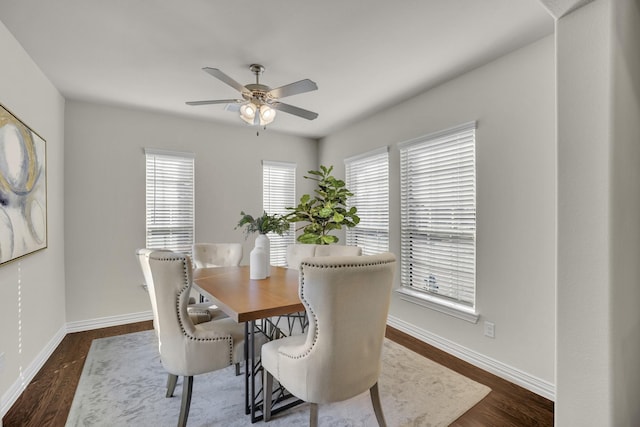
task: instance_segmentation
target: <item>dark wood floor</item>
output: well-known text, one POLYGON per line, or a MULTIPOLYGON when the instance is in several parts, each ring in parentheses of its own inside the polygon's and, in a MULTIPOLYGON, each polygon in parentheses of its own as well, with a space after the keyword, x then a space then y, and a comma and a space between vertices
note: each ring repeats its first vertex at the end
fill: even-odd
MULTIPOLYGON (((26 426, 48 427, 53 426, 64 426, 90 345, 93 339, 152 329, 152 321, 68 334, 2 420, 3 427, 26 426)), ((474 380, 489 386, 492 390, 488 396, 452 424, 454 426, 513 427, 534 426, 553 426, 553 402, 477 368, 446 353, 392 328, 388 328, 387 337, 394 341, 474 380)))

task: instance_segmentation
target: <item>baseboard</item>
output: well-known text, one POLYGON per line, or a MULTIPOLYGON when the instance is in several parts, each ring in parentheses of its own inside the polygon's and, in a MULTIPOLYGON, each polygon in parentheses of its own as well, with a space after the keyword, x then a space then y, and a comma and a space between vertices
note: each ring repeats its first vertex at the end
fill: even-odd
POLYGON ((418 327, 393 316, 389 316, 387 323, 388 325, 459 358, 473 365, 529 390, 550 400, 555 401, 555 385, 488 357, 418 327))
POLYGON ((85 320, 81 321, 69 322, 66 325, 66 332, 68 333, 85 331, 107 327, 116 326, 143 321, 151 320, 153 319, 153 315, 151 311, 146 311, 144 312, 134 313, 123 315, 112 316, 94 319, 85 320))
MULTIPOLYGON (((11 407, 17 400, 27 386, 46 362, 64 338, 66 334, 66 326, 62 326, 55 334, 33 361, 21 374, 15 382, 5 393, 0 400, 1 404, 0 409, 0 420, 5 416, 11 407)), ((0 421, 0 427, 3 422, 0 421)))

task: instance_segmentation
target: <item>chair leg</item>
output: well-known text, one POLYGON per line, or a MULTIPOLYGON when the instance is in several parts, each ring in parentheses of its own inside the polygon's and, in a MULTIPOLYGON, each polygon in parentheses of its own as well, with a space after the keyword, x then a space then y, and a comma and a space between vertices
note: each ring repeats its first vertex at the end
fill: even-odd
POLYGON ((177 376, 172 374, 168 374, 167 383, 167 388, 166 397, 168 398, 173 396, 177 382, 178 377, 177 376))
POLYGON ((185 376, 183 380, 182 398, 180 414, 178 422, 178 427, 185 427, 187 422, 190 406, 192 392, 193 380, 193 376, 185 376))
POLYGON ((240 363, 236 363, 235 366, 235 375, 238 376, 241 374, 240 369, 240 363))
POLYGON ((379 393, 378 384, 377 382, 370 388, 370 395, 375 415, 378 422, 379 427, 386 427, 386 423, 382 409, 379 393))
POLYGON ((309 423, 310 427, 318 427, 318 404, 316 403, 310 403, 310 421, 309 423))
POLYGON ((272 396, 273 382, 273 376, 264 368, 264 385, 263 390, 264 396, 263 403, 264 407, 263 413, 265 423, 266 422, 270 421, 271 417, 272 396))

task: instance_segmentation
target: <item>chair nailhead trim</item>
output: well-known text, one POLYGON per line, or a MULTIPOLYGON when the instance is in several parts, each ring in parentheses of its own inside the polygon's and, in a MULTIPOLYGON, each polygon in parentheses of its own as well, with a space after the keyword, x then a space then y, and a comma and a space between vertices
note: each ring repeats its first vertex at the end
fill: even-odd
MULTIPOLYGON (((382 265, 390 263, 396 261, 383 261, 363 263, 346 264, 332 265, 321 264, 315 263, 311 261, 307 261, 300 264, 311 267, 320 268, 328 268, 335 269, 333 268, 354 267, 361 267, 377 265, 382 265)), ((322 258, 321 256, 316 258, 322 258)))
POLYGON ((310 347, 304 353, 294 356, 282 353, 283 356, 293 359, 300 359, 308 356, 317 342, 318 336, 318 325, 317 316, 309 303, 306 299, 304 295, 305 284, 304 269, 302 266, 306 266, 318 268, 331 268, 356 267, 361 267, 377 265, 382 265, 394 262, 390 260, 388 261, 383 261, 363 263, 329 265, 308 261, 301 263, 300 274, 300 298, 307 310, 313 317, 315 325, 313 341, 310 347))
MULTIPOLYGON (((231 336, 214 338, 197 338, 187 332, 184 326, 184 321, 181 315, 180 304, 180 297, 186 292, 190 290, 189 276, 189 272, 187 268, 186 256, 184 257, 179 256, 175 257, 168 256, 161 258, 156 258, 161 261, 182 261, 184 276, 184 281, 185 285, 176 295, 176 311, 179 324, 183 335, 192 341, 206 342, 211 341, 228 341, 229 347, 229 364, 233 365, 233 339, 231 336)), ((191 322, 190 318, 188 322, 191 322)))
POLYGON ((314 334, 313 341, 311 345, 304 353, 293 356, 287 354, 281 353, 284 356, 288 357, 292 359, 301 359, 307 357, 311 352, 317 341, 318 337, 318 325, 317 316, 309 303, 306 299, 304 293, 304 286, 305 282, 304 273, 302 269, 300 271, 300 297, 303 304, 307 310, 308 314, 313 316, 315 326, 314 330, 314 334))

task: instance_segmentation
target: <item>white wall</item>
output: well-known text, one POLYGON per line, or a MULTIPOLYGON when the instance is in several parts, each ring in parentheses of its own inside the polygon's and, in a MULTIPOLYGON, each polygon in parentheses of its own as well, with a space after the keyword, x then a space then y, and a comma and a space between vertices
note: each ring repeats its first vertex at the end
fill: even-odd
POLYGON ((640 66, 640 2, 636 0, 597 0, 558 20, 556 28, 558 64, 558 196, 558 309, 556 425, 640 426, 640 309, 640 266, 638 261, 640 252, 640 66))
POLYGON ((613 109, 612 134, 613 138, 612 157, 612 192, 610 202, 612 206, 611 227, 612 257, 612 334, 611 343, 613 355, 612 359, 613 405, 613 426, 640 426, 640 312, 638 305, 640 301, 640 192, 640 0, 616 0, 613 4, 612 36, 611 40, 613 72, 613 109))
POLYGON ((486 360, 494 360, 552 389, 554 381, 555 335, 556 175, 554 42, 552 36, 542 40, 331 135, 320 142, 320 163, 336 165, 338 173, 344 174, 343 158, 390 144, 391 251, 400 257, 399 158, 397 143, 477 119, 477 308, 482 317, 477 325, 401 300, 395 294, 389 315, 428 334, 437 336, 486 360), (483 337, 483 323, 486 319, 496 323, 496 338, 483 337))
POLYGON ((611 414, 610 361, 608 341, 610 332, 609 313, 610 298, 609 291, 609 184, 610 165, 609 152, 610 108, 609 99, 610 81, 609 48, 610 34, 607 23, 610 16, 605 2, 594 2, 564 17, 557 24, 558 80, 563 83, 558 85, 558 193, 559 197, 558 216, 558 338, 556 425, 591 425, 608 426, 611 414))
POLYGON ((140 285, 143 280, 134 256, 134 249, 145 246, 145 164, 144 147, 194 152, 196 160, 196 242, 244 242, 245 264, 255 237, 245 240, 241 230, 234 230, 242 210, 259 215, 262 210, 262 159, 297 162, 298 193, 308 192, 310 184, 302 178, 303 173, 317 166, 317 141, 263 130, 258 137, 254 128, 231 126, 159 114, 68 100, 65 117, 66 127, 65 175, 66 189, 65 202, 67 301, 67 322, 76 322, 150 311, 148 296, 140 285))
POLYGON ((0 51, 2 55, 2 64, 0 68, 0 102, 46 140, 47 161, 48 229, 48 248, 4 265, 0 266, 0 352, 5 354, 5 367, 0 373, 0 418, 6 412, 22 389, 21 379, 34 374, 33 367, 42 363, 62 335, 65 321, 64 227, 64 187, 63 182, 64 156, 64 99, 28 56, 2 23, 0 23, 0 51))

